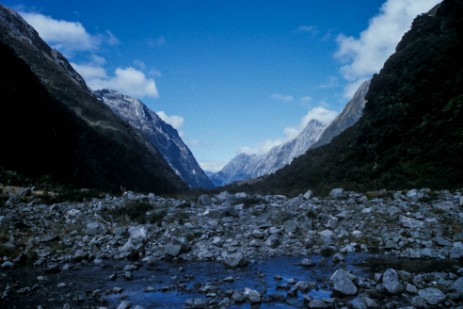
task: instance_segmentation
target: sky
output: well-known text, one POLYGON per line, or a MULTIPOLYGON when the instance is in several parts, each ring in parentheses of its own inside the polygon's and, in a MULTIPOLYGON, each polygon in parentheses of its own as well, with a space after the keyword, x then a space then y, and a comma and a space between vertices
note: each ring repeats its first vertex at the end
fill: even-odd
POLYGON ((360 84, 378 72, 416 16, 431 9, 440 0, 188 0, 116 0, 110 1, 8 0, 1 3, 19 12, 27 22, 33 26, 47 43, 64 54, 93 90, 110 88, 139 99, 177 130, 204 170, 217 171, 239 153, 260 154, 297 136, 311 119, 318 119, 328 124, 343 108, 360 84))

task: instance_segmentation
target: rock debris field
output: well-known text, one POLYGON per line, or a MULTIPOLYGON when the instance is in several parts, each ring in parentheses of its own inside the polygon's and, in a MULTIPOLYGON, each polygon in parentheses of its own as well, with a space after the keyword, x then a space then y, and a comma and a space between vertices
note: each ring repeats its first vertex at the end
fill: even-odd
POLYGON ((335 188, 325 197, 316 197, 309 191, 294 198, 236 193, 204 194, 194 198, 171 198, 127 192, 122 195, 89 199, 82 202, 54 202, 33 195, 30 187, 7 191, 3 186, 5 201, 0 209, 0 308, 268 308, 463 308, 463 196, 461 191, 432 191, 428 189, 414 189, 407 191, 376 191, 363 194, 335 188))

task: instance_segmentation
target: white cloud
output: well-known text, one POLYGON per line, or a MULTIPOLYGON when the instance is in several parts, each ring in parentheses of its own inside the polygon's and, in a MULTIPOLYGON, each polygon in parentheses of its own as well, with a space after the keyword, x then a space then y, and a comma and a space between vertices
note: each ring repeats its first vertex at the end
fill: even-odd
POLYGON ((91 62, 84 64, 80 64, 72 63, 72 65, 76 71, 84 77, 88 86, 93 90, 104 89, 113 89, 136 98, 151 97, 157 98, 159 95, 156 85, 155 80, 146 76, 143 72, 132 67, 122 68, 117 68, 115 71, 113 76, 109 76, 104 68, 100 64, 91 62))
POLYGON ((299 102, 304 103, 308 103, 312 101, 313 100, 312 97, 308 96, 304 96, 304 97, 299 98, 299 102))
POLYGON ((158 116, 164 121, 169 124, 173 127, 178 130, 182 128, 184 124, 184 119, 182 116, 174 115, 167 115, 164 111, 161 111, 157 112, 158 116))
POLYGON ((275 100, 286 103, 293 101, 293 96, 287 95, 283 95, 279 93, 275 93, 270 96, 270 97, 275 100))
MULTIPOLYGON (((142 69, 137 69, 131 66, 123 68, 119 67, 114 71, 113 75, 108 74, 104 66, 106 62, 104 58, 95 54, 102 44, 115 45, 119 42, 115 35, 109 31, 99 34, 93 35, 89 34, 81 23, 55 19, 51 17, 36 13, 21 12, 21 16, 38 31, 39 35, 49 44, 60 51, 65 54, 82 53, 92 53, 90 56, 91 60, 87 63, 72 63, 73 66, 84 78, 89 87, 95 90, 105 88, 114 89, 126 94, 137 98, 148 97, 159 97, 155 80, 145 75, 144 71, 144 63, 134 61, 135 65, 139 66, 142 69)), ((158 43, 165 41, 164 38, 160 38, 158 43)))
MULTIPOLYGON (((20 12, 21 16, 33 27, 35 28, 41 37, 43 39, 52 46, 64 53, 71 53, 77 51, 94 50, 100 45, 100 38, 89 34, 81 23, 54 19, 48 16, 36 13, 32 13, 20 12)), ((113 35, 113 41, 115 38, 113 35)))
POLYGON ((394 52, 396 46, 405 32, 408 31, 414 18, 418 15, 428 11, 434 6, 440 2, 440 0, 387 0, 382 6, 378 15, 370 19, 368 28, 361 32, 358 38, 342 34, 337 37, 338 49, 335 56, 346 64, 341 67, 341 72, 344 78, 350 82, 344 92, 345 98, 351 98, 356 89, 353 85, 370 78, 375 73, 379 72, 387 58, 394 52))
POLYGON ((203 170, 206 171, 213 172, 217 172, 221 170, 228 162, 223 161, 207 160, 199 160, 198 163, 203 170))
POLYGON ((338 115, 336 111, 329 110, 322 106, 318 106, 309 110, 306 115, 303 116, 300 121, 296 126, 291 127, 287 127, 283 129, 284 137, 273 139, 268 139, 261 142, 255 147, 251 147, 247 146, 241 148, 240 152, 247 154, 255 154, 259 155, 268 152, 272 148, 287 142, 297 137, 304 129, 311 120, 315 119, 327 125, 338 115))

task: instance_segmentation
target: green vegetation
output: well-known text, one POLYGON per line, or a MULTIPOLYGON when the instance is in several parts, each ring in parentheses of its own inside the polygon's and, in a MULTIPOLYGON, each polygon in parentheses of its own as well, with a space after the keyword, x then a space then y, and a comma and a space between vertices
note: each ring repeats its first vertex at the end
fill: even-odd
POLYGON ((358 123, 341 134, 326 146, 310 151, 297 159, 289 166, 252 185, 243 185, 232 190, 246 190, 254 192, 281 193, 289 195, 295 195, 310 189, 319 194, 326 194, 334 186, 356 191, 378 190, 383 188, 392 189, 418 188, 427 187, 434 189, 462 187, 463 183, 463 91, 463 16, 463 0, 447 0, 442 3, 434 16, 424 14, 416 18, 410 31, 405 35, 392 56, 388 59, 380 73, 373 77, 367 97, 367 103, 362 117, 358 123))

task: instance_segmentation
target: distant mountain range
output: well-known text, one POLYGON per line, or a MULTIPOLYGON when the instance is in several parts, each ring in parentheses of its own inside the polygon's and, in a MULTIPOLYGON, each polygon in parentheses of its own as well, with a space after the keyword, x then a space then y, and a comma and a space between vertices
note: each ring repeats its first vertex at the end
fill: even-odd
POLYGON ((191 152, 180 137, 176 129, 162 120, 159 116, 139 100, 112 90, 105 89, 94 91, 95 95, 103 102, 110 107, 112 111, 130 124, 134 128, 142 133, 152 146, 159 150, 172 169, 192 188, 212 188, 213 184, 209 178, 204 172, 199 165, 191 152))
POLYGON ((303 131, 294 139, 286 143, 274 147, 267 153, 260 155, 239 154, 234 158, 218 172, 210 175, 211 179, 216 186, 220 186, 229 184, 233 182, 256 178, 267 174, 272 173, 290 163, 296 157, 302 154, 314 143, 318 140, 326 125, 317 120, 313 119, 307 125, 303 131))
POLYGON ((357 122, 361 115, 366 102, 365 97, 369 87, 370 81, 365 81, 359 88, 340 114, 328 125, 321 122, 315 119, 311 120, 300 134, 292 140, 286 143, 274 147, 268 152, 262 155, 250 155, 242 153, 233 158, 223 169, 216 173, 211 173, 209 176, 216 186, 226 185, 237 181, 241 181, 273 173, 289 164, 297 157, 303 154, 308 150, 318 147, 330 142, 333 138, 343 131, 357 122))
MULTIPOLYGON (((82 78, 59 52, 50 48, 39 36, 37 32, 22 19, 20 15, 0 4, 0 60, 2 64, 0 72, 0 90, 2 94, 2 111, 0 115, 0 137, 3 146, 0 152, 0 170, 12 170, 26 176, 36 178, 51 177, 54 181, 72 186, 97 188, 115 191, 128 189, 158 193, 177 193, 185 190, 189 187, 170 167, 159 151, 149 143, 143 135, 119 117, 107 106, 95 97, 82 78)), ((8 179, 0 179, 4 183, 8 179)))
POLYGON ((397 189, 418 188, 447 189, 463 187, 463 56, 463 0, 445 0, 429 12, 416 17, 410 30, 403 36, 394 53, 385 63, 381 71, 372 78, 366 97, 366 103, 361 118, 352 126, 341 133, 329 143, 311 150, 296 159, 288 166, 251 184, 237 186, 232 190, 244 190, 262 193, 298 194, 309 189, 324 194, 334 187, 342 187, 350 190, 363 191, 381 189, 397 189))

